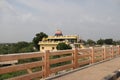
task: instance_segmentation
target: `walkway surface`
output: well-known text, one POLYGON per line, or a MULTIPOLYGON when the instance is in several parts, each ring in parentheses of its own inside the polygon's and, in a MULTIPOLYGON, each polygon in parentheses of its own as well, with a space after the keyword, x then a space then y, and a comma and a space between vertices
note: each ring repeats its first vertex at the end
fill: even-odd
POLYGON ((118 58, 115 58, 111 60, 105 62, 95 65, 92 66, 84 69, 73 72, 62 76, 51 80, 103 80, 103 78, 109 75, 115 71, 120 69, 120 57, 116 57, 118 58))

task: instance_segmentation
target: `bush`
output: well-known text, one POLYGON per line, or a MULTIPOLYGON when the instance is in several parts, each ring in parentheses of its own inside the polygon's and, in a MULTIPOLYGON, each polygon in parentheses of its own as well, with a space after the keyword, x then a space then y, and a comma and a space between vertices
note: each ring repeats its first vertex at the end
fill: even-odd
POLYGON ((64 50, 71 49, 73 48, 69 45, 64 43, 59 43, 56 48, 58 49, 56 50, 64 50))

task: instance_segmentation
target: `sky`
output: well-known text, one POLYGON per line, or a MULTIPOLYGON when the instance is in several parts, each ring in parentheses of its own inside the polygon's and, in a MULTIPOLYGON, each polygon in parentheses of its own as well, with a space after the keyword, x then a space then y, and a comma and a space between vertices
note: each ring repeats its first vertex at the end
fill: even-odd
POLYGON ((58 29, 62 30, 64 36, 65 35, 78 35, 83 39, 85 40, 90 39, 97 40, 101 38, 104 39, 108 38, 112 38, 115 40, 120 40, 120 0, 0 0, 0 43, 24 41, 32 41, 32 40, 36 33, 43 32, 49 35, 54 35, 56 30, 58 29))

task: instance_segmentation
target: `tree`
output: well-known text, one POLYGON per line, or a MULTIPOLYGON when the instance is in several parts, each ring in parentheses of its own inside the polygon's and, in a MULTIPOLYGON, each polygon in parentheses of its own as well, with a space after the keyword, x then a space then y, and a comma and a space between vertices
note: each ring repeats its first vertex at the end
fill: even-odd
POLYGON ((33 42, 36 49, 39 50, 39 45, 38 44, 40 40, 41 42, 43 38, 47 38, 49 36, 43 32, 39 32, 41 33, 37 33, 35 37, 33 38, 33 42))
POLYGON ((20 48, 19 51, 20 52, 34 52, 35 50, 34 51, 34 46, 32 42, 30 43, 29 44, 29 45, 25 47, 20 48))
POLYGON ((16 43, 16 45, 19 49, 24 47, 28 47, 29 43, 24 41, 19 41, 21 42, 16 43))
POLYGON ((97 42, 98 45, 103 45, 104 44, 104 40, 103 39, 99 39, 97 42))
POLYGON ((59 43, 56 48, 58 49, 56 50, 64 50, 71 49, 73 48, 69 45, 64 43, 59 43))
POLYGON ((88 43, 91 47, 92 46, 96 44, 95 41, 94 41, 90 39, 88 39, 87 41, 87 45, 88 43))
POLYGON ((120 45, 120 40, 116 41, 115 41, 117 45, 120 45))
POLYGON ((105 39, 105 44, 112 45, 113 43, 113 39, 105 39))

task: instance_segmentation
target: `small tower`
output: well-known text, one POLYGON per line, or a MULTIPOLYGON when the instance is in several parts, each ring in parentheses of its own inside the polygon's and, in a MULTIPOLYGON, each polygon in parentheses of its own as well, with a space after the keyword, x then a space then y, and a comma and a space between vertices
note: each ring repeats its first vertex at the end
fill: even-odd
POLYGON ((55 36, 63 36, 62 31, 58 29, 55 33, 55 36))

